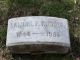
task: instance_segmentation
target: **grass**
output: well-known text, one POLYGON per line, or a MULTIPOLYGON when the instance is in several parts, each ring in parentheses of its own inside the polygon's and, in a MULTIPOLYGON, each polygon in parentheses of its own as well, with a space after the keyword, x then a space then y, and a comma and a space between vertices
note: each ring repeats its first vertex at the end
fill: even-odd
POLYGON ((0 28, 0 48, 3 48, 5 44, 5 40, 6 34, 6 27, 2 26, 0 28))
POLYGON ((20 16, 33 15, 43 15, 52 16, 56 16, 66 18, 70 19, 68 18, 71 16, 69 12, 68 11, 72 10, 74 7, 74 2, 71 2, 70 0, 70 2, 66 0, 65 1, 63 0, 60 1, 56 0, 23 0, 25 1, 19 0, 7 0, 7 2, 10 12, 8 12, 8 13, 10 17, 8 18, 20 16), (24 6, 24 7, 23 8, 23 6, 24 6))
MULTIPOLYGON (((80 40, 79 42, 80 34, 80 27, 79 29, 80 25, 80 4, 78 1, 75 5, 74 0, 0 0, 0 47, 1 51, 0 52, 2 51, 5 53, 2 53, 3 57, 8 60, 13 60, 12 58, 12 54, 8 52, 9 50, 8 51, 5 45, 6 40, 7 24, 8 19, 13 17, 28 16, 32 16, 36 15, 39 16, 37 15, 46 16, 53 16, 58 17, 65 18, 69 20, 70 33, 71 37, 71 46, 72 50, 71 54, 72 52, 74 56, 77 57, 80 55, 80 40)), ((14 60, 21 60, 19 59, 23 60, 26 60, 25 58, 27 57, 27 60, 29 60, 33 59, 31 60, 73 60, 71 55, 67 54, 68 55, 51 54, 45 54, 43 55, 37 55, 33 56, 29 55, 31 56, 24 55, 24 57, 21 55, 17 55, 13 56, 14 58, 14 60)))

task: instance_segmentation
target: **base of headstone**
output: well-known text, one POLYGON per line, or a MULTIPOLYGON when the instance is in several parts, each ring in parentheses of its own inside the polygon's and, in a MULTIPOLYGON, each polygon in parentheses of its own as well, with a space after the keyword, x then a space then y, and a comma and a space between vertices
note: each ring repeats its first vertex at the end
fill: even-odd
POLYGON ((11 51, 12 53, 21 54, 37 54, 50 53, 55 53, 64 54, 68 53, 69 49, 69 47, 65 46, 53 45, 55 44, 52 45, 48 44, 50 45, 46 44, 31 44, 33 45, 29 44, 31 45, 17 45, 8 47, 11 51))

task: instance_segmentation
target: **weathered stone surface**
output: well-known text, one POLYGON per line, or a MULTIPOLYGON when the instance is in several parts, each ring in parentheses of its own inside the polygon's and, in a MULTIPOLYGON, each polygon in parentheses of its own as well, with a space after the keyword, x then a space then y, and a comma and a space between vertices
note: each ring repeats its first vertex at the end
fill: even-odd
POLYGON ((38 52, 49 53, 67 53, 70 47, 69 31, 67 19, 59 18, 55 17, 39 16, 29 16, 27 17, 21 17, 9 19, 8 23, 7 36, 6 46, 9 47, 10 50, 14 53, 34 53, 38 52))

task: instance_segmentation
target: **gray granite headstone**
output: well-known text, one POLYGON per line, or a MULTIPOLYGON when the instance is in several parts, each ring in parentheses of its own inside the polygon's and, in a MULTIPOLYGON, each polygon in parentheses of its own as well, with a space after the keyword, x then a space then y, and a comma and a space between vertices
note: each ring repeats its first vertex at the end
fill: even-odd
POLYGON ((7 36, 6 46, 12 51, 10 52, 17 53, 34 53, 38 52, 47 53, 67 53, 70 47, 69 31, 68 23, 67 19, 59 18, 55 17, 41 16, 28 16, 26 17, 22 17, 12 18, 8 20, 8 23, 7 36))

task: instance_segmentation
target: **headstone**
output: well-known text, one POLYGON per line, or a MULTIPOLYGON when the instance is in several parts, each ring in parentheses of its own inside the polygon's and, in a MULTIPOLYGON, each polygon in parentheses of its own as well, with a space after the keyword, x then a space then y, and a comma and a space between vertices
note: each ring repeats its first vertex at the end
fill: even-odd
POLYGON ((13 18, 9 19, 8 23, 7 36, 6 46, 10 49, 12 53, 23 53, 21 54, 28 53, 39 53, 37 52, 46 53, 67 53, 69 51, 70 45, 69 32, 68 23, 67 19, 59 18, 55 17, 41 16, 29 16, 25 17, 21 17, 13 18))

